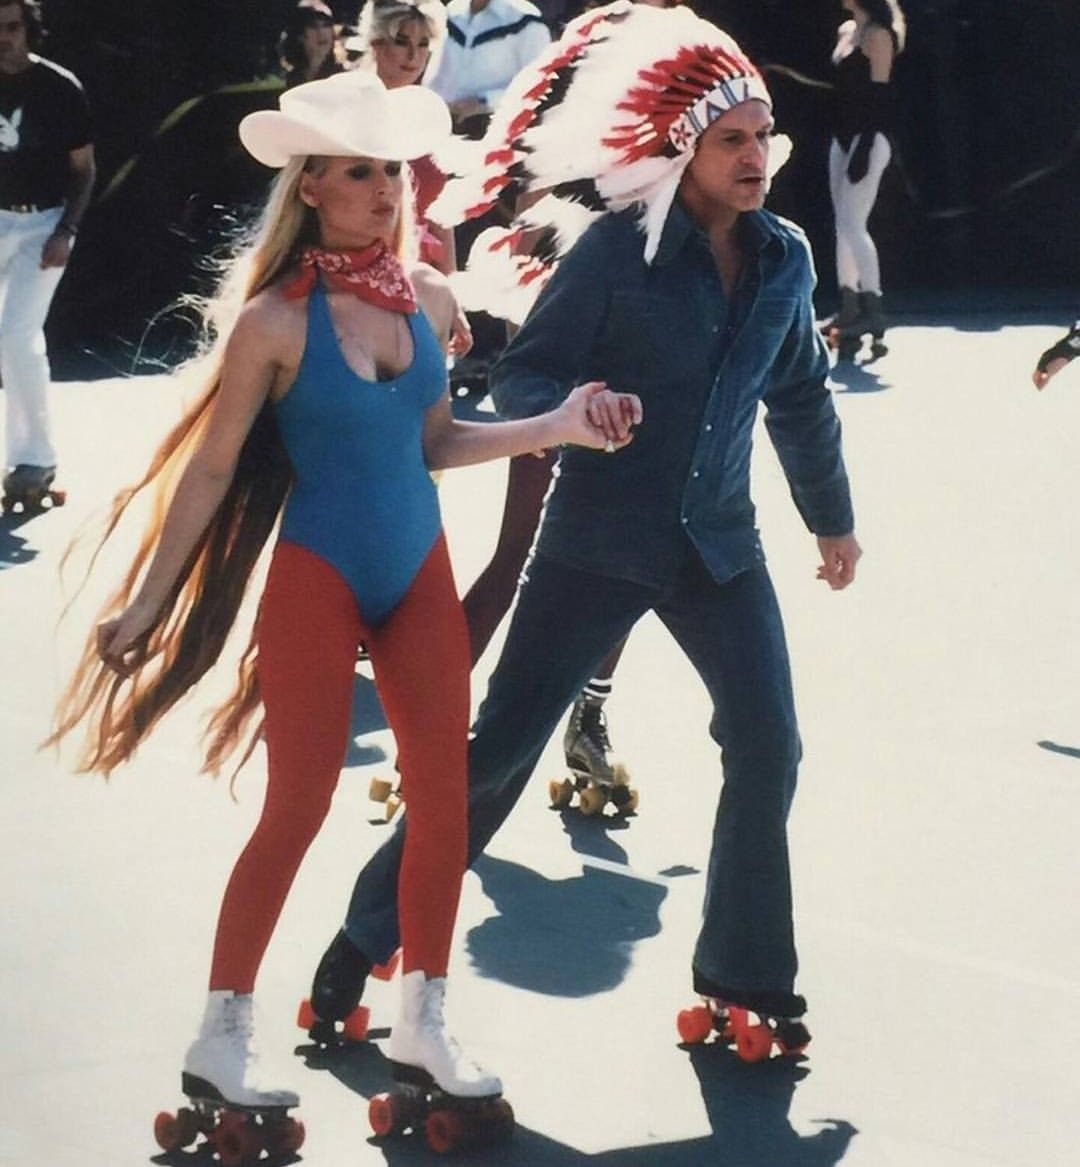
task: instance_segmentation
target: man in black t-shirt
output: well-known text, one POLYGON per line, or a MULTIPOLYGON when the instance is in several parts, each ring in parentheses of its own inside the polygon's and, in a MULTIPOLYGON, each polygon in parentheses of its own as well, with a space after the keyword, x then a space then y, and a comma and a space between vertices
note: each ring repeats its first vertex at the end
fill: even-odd
POLYGON ((95 171, 89 112, 82 86, 70 72, 32 52, 41 34, 38 0, 0 0, 0 368, 6 400, 5 498, 17 498, 31 491, 46 490, 54 475, 57 461, 50 430, 46 396, 50 377, 43 330, 50 303, 70 255, 78 225, 90 200, 95 171))

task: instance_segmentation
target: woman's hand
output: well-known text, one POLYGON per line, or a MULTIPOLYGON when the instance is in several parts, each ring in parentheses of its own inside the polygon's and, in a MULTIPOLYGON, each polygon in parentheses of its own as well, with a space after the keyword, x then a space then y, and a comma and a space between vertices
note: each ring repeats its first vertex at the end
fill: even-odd
POLYGON ((99 655, 106 667, 123 677, 131 676, 145 660, 149 634, 156 622, 156 612, 137 598, 118 618, 101 623, 97 629, 97 647, 99 655))
POLYGON ((575 388, 556 412, 567 428, 568 435, 562 441, 613 453, 633 440, 632 427, 641 423, 643 416, 641 401, 635 394, 619 393, 609 389, 605 382, 588 382, 575 388))

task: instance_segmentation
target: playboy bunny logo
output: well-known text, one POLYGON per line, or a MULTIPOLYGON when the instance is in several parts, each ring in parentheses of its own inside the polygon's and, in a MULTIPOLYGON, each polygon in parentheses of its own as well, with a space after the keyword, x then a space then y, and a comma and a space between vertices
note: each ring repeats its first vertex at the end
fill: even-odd
POLYGON ((20 107, 15 110, 9 119, 0 113, 0 152, 14 152, 20 146, 20 129, 23 111, 20 107))

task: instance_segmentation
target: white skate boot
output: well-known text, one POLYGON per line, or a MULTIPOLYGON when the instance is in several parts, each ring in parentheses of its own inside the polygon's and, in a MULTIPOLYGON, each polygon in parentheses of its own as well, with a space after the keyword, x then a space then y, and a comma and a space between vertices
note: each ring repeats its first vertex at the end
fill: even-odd
POLYGON ((500 1094, 503 1086, 498 1077, 487 1072, 466 1057, 453 1037, 446 1032, 443 1009, 446 984, 445 977, 428 979, 422 970, 415 970, 402 976, 400 1014, 391 1034, 388 1051, 395 1077, 402 1082, 416 1081, 421 1084, 427 1076, 446 1094, 464 1098, 484 1098, 500 1094))
POLYGON ((206 1010, 199 1036, 186 1053, 183 1076, 185 1094, 213 1099, 217 1098, 237 1106, 254 1107, 295 1107, 299 1101, 298 1094, 288 1090, 268 1090, 259 1081, 258 1055, 254 1043, 252 996, 227 990, 209 992, 206 1010))

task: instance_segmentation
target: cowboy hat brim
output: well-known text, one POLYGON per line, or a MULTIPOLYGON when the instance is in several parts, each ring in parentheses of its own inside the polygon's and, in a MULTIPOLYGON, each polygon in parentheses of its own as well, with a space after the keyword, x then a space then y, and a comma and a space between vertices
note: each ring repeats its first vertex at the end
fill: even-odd
MULTIPOLYGON (((320 119, 301 103, 290 103, 289 110, 260 110, 246 116, 239 124, 239 139, 251 155, 268 167, 281 168, 296 156, 359 156, 390 160, 411 160, 430 153, 449 137, 451 129, 450 113, 441 98, 432 91, 418 86, 408 86, 384 92, 384 101, 376 117, 358 101, 355 116, 320 119)), ((308 83, 312 86, 325 86, 338 78, 308 83)))

